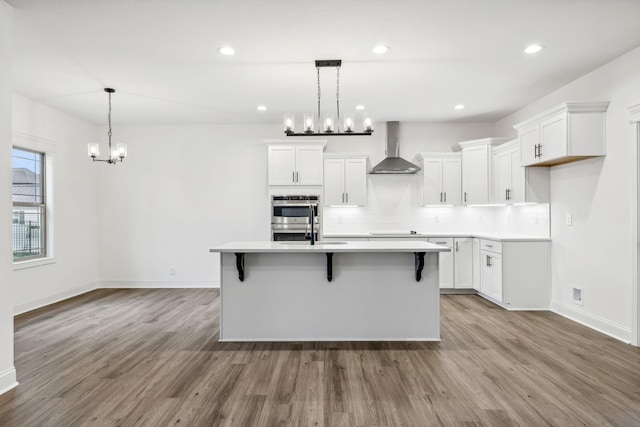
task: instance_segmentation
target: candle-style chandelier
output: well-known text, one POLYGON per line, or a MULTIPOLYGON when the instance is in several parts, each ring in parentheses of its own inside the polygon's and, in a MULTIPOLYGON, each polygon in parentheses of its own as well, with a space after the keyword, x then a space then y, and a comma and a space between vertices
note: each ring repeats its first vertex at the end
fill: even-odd
POLYGON ((88 154, 94 161, 103 162, 114 164, 118 162, 123 162, 127 154, 127 145, 123 143, 119 143, 112 147, 112 137, 111 114, 112 109, 111 104, 111 94, 115 92, 115 89, 109 88, 104 88, 104 91, 108 93, 108 134, 109 156, 107 159, 99 159, 97 158, 100 154, 98 143, 88 143, 88 154))
POLYGON ((341 60, 316 60, 315 63, 317 74, 317 115, 315 118, 313 114, 304 114, 303 121, 303 132, 295 132, 295 120, 293 112, 284 114, 284 131, 287 136, 344 136, 371 135, 373 132, 373 121, 370 115, 363 113, 362 132, 355 132, 355 123, 353 114, 349 114, 344 117, 343 128, 342 132, 340 128, 340 108, 339 89, 341 60), (321 118, 321 98, 320 75, 320 68, 333 67, 336 69, 336 118, 330 113, 321 118))

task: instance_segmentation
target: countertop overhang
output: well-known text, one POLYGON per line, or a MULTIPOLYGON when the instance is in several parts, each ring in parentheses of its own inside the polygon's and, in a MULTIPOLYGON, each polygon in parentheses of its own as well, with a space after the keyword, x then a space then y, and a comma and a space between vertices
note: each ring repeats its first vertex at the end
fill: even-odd
POLYGON ((319 241, 314 245, 305 242, 304 244, 266 241, 235 241, 226 243, 210 249, 210 252, 221 253, 337 253, 360 252, 375 252, 379 253, 390 252, 451 252, 450 248, 418 240, 407 239, 402 241, 369 241, 329 242, 319 241))
POLYGON ((412 239, 422 239, 434 237, 442 237, 465 238, 463 237, 478 238, 506 242, 526 242, 551 241, 551 237, 542 237, 510 233, 474 232, 417 232, 413 233, 407 232, 398 232, 391 231, 387 232, 333 232, 323 233, 323 237, 332 239, 341 238, 347 239, 350 238, 384 238, 389 239, 396 238, 409 240, 412 239))

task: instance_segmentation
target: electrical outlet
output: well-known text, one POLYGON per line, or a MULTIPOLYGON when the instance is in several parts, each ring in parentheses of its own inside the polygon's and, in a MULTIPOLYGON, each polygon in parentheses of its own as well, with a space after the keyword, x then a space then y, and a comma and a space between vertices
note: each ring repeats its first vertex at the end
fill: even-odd
POLYGON ((571 226, 572 224, 572 215, 570 214, 566 214, 566 218, 565 221, 567 226, 571 226))
POLYGON ((583 289, 575 286, 574 284, 572 287, 572 303, 579 305, 583 305, 583 289))
POLYGON ((169 269, 169 275, 176 275, 176 267, 172 266, 170 266, 169 269))

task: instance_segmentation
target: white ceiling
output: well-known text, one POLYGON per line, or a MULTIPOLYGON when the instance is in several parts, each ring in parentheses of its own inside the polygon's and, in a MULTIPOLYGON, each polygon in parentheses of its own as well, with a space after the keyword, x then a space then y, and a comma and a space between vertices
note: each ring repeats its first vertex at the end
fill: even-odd
MULTIPOLYGON (((352 111, 356 104, 364 104, 377 121, 494 121, 640 45, 640 1, 632 0, 181 0, 7 0, 14 8, 14 82, 16 92, 95 123, 106 122, 106 86, 117 89, 113 99, 113 124, 198 123, 281 123, 283 112, 314 112, 316 107, 315 59, 341 59, 341 112, 352 111), (529 57, 522 51, 532 41, 547 46, 541 53, 529 57), (386 55, 374 55, 370 49, 380 42, 392 47, 386 55), (221 45, 233 46, 238 54, 229 58, 216 53, 221 45), (452 107, 461 102, 468 108, 458 112, 452 107), (265 113, 255 110, 260 103, 269 107, 265 113)), ((322 70, 323 105, 330 109, 335 106, 335 73, 331 68, 322 70)))

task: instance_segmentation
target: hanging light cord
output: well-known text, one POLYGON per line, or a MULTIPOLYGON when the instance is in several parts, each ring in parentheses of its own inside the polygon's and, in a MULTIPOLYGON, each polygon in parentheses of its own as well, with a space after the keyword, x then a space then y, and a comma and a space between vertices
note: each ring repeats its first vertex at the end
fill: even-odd
POLYGON ((111 102, 111 92, 108 92, 108 124, 109 130, 108 130, 109 152, 109 157, 113 157, 112 150, 112 136, 111 115, 112 111, 111 102))
POLYGON ((321 115, 320 111, 321 107, 321 96, 320 75, 320 68, 316 66, 317 70, 317 100, 318 98, 317 105, 317 111, 318 121, 317 132, 320 133, 320 129, 322 128, 321 115))
POLYGON ((340 131, 340 115, 339 94, 340 72, 340 67, 336 67, 337 78, 336 79, 336 98, 337 114, 337 118, 336 127, 338 134, 340 131))

